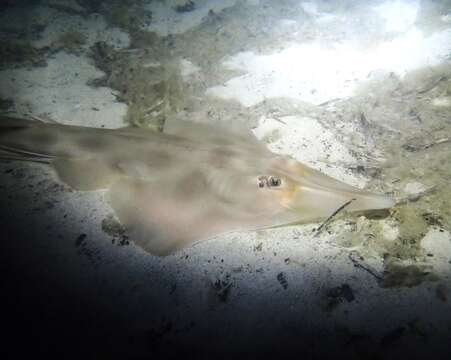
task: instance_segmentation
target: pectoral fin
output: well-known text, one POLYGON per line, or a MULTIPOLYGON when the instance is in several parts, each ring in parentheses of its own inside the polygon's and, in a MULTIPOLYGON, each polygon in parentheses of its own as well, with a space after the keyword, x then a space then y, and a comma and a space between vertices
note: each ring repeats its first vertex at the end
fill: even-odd
POLYGON ((112 183, 116 181, 120 175, 119 173, 112 168, 109 163, 102 159, 57 159, 52 162, 52 166, 56 169, 59 178, 74 189, 84 191, 91 190, 106 189, 110 187, 112 183))
POLYGON ((237 148, 250 150, 256 155, 264 156, 267 155, 272 155, 264 143, 259 141, 255 136, 250 129, 239 123, 227 124, 227 126, 218 124, 213 125, 206 123, 168 119, 165 123, 164 134, 174 135, 193 140, 197 142, 226 146, 234 146, 237 148))
POLYGON ((213 197, 197 174, 190 174, 176 183, 169 179, 162 179, 151 182, 128 179, 122 179, 112 186, 109 196, 110 203, 121 222, 127 229, 134 243, 149 253, 160 256, 165 256, 177 250, 220 233, 232 230, 237 226, 236 220, 229 216, 215 202, 213 197))

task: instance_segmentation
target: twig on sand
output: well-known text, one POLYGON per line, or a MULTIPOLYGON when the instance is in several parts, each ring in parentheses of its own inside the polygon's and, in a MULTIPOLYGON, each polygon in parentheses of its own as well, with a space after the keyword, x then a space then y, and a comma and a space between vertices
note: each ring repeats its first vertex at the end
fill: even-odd
POLYGON ((445 138, 438 139, 430 143, 424 144, 418 144, 407 143, 402 146, 404 149, 411 152, 423 150, 430 148, 430 147, 444 143, 451 142, 451 138, 449 138, 445 137, 445 138))
POLYGON ((286 125, 288 124, 279 118, 275 116, 272 116, 273 119, 285 125, 286 125))
POLYGON ((335 98, 328 100, 317 105, 319 106, 322 107, 320 106, 325 106, 339 101, 343 99, 341 98, 335 98))
POLYGON ((447 80, 447 77, 443 76, 440 76, 440 77, 436 79, 429 84, 424 87, 424 88, 417 91, 418 94, 423 94, 433 89, 442 81, 447 80))
POLYGON ((325 226, 329 224, 332 218, 336 216, 338 213, 342 211, 348 206, 355 200, 357 199, 353 198, 342 205, 338 208, 321 224, 316 230, 314 237, 317 237, 325 226))
POLYGON ((379 282, 383 281, 383 276, 380 274, 374 269, 368 265, 363 263, 363 258, 355 251, 351 251, 348 255, 348 257, 352 263, 353 263, 354 267, 359 268, 367 272, 376 278, 377 281, 379 282))

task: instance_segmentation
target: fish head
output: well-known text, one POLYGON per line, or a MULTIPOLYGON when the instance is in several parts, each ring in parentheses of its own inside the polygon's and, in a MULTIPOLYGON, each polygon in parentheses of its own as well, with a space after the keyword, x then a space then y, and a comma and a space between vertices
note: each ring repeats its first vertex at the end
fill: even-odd
POLYGON ((288 215, 288 218, 298 222, 305 222, 328 217, 345 204, 347 211, 363 211, 387 209, 394 205, 394 200, 385 195, 377 194, 354 187, 307 166, 295 160, 287 158, 276 158, 272 162, 269 173, 263 185, 272 195, 288 215))

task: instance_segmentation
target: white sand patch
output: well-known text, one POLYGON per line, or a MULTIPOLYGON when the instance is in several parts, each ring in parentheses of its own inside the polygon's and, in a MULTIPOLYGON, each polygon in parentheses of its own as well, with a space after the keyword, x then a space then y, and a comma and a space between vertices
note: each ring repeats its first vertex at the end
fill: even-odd
POLYGON ((432 100, 432 105, 436 107, 451 107, 451 96, 440 96, 442 97, 438 97, 432 100))
POLYGON ((182 59, 180 63, 181 69, 181 74, 184 81, 185 81, 189 80, 192 75, 198 73, 200 70, 200 68, 187 59, 182 59))
POLYGON ((377 12, 379 16, 385 20, 385 27, 386 31, 391 32, 402 32, 406 31, 411 28, 414 24, 416 20, 419 8, 419 1, 415 0, 404 1, 402 0, 398 0, 394 1, 387 1, 373 8, 373 10, 377 12))
POLYGON ((396 222, 392 219, 385 219, 381 221, 381 226, 382 234, 385 240, 394 241, 398 238, 399 234, 399 227, 398 227, 396 222))
POLYGON ((427 188, 424 184, 417 182, 410 182, 405 185, 404 190, 405 193, 413 195, 415 194, 419 194, 427 190, 427 188))
POLYGON ((48 60, 48 66, 44 68, 4 70, 0 74, 0 98, 13 98, 19 111, 28 112, 34 115, 49 116, 56 121, 67 124, 99 127, 103 125, 109 128, 115 128, 124 126, 123 117, 126 112, 126 105, 115 101, 115 97, 110 88, 92 88, 85 84, 88 80, 100 77, 103 73, 90 64, 86 58, 69 55, 63 52, 59 52, 52 58, 48 60))
POLYGON ((32 44, 38 47, 48 46, 57 41, 62 34, 69 31, 75 31, 84 35, 86 39, 86 43, 82 46, 88 48, 98 41, 103 41, 117 49, 129 47, 130 41, 129 35, 116 27, 110 27, 102 16, 98 14, 93 14, 83 17, 76 15, 69 15, 65 13, 52 11, 47 12, 49 18, 44 19, 45 10, 41 12, 42 21, 49 22, 42 34, 41 38, 32 44))
POLYGON ((350 41, 325 46, 317 42, 302 44, 295 44, 277 53, 266 55, 257 55, 252 52, 242 52, 225 61, 223 65, 230 70, 242 70, 245 74, 231 79, 224 84, 207 89, 207 94, 227 99, 236 99, 247 107, 255 105, 268 98, 285 97, 317 104, 338 98, 346 98, 352 96, 356 88, 370 76, 372 72, 379 70, 395 73, 402 77, 409 71, 425 66, 435 65, 446 58, 451 50, 451 29, 438 32, 426 38, 419 29, 414 29, 389 41, 362 51, 356 44, 350 41))
POLYGON ((426 253, 434 255, 432 258, 433 262, 434 270, 440 273, 449 273, 450 268, 451 254, 451 236, 449 232, 433 228, 429 230, 425 237, 421 240, 421 244, 426 253))
POLYGON ((264 117, 260 118, 258 126, 253 131, 257 138, 268 143, 268 148, 275 153, 292 156, 298 160, 307 164, 335 178, 355 186, 362 187, 366 184, 365 179, 359 178, 349 174, 344 169, 330 164, 339 162, 354 163, 355 160, 345 146, 338 141, 332 132, 324 128, 317 120, 307 117, 290 116, 280 117, 280 121, 270 118, 264 117))
POLYGON ((336 19, 337 17, 336 15, 319 11, 318 8, 318 4, 314 2, 302 2, 300 5, 305 13, 313 17, 314 17, 315 21, 320 24, 325 24, 330 22, 336 19))
POLYGON ((306 12, 308 15, 314 16, 319 15, 318 7, 316 3, 314 2, 303 2, 300 4, 305 13, 306 12))
POLYGON ((203 20, 207 17, 209 12, 212 11, 216 14, 227 8, 234 6, 237 0, 224 0, 220 1, 212 0, 199 0, 195 1, 194 10, 187 12, 177 12, 176 7, 180 5, 180 1, 174 0, 169 0, 165 1, 153 1, 146 4, 145 9, 152 12, 153 16, 153 20, 150 25, 146 26, 144 30, 152 31, 157 33, 162 36, 165 36, 169 34, 178 34, 183 33, 201 24, 203 20))
POLYGON ((338 16, 333 14, 325 13, 321 13, 316 19, 316 23, 320 25, 325 25, 334 21, 338 19, 338 16))

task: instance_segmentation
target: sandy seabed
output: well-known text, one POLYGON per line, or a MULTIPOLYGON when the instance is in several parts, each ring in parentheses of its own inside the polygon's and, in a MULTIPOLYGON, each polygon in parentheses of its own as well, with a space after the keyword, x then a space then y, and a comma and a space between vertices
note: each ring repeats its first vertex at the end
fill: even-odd
POLYGON ((28 352, 56 357, 137 358, 183 356, 197 358, 299 354, 309 358, 447 358, 451 336, 450 280, 451 262, 450 146, 451 130, 451 3, 444 1, 250 1, 142 1, 133 3, 41 0, 3 6, 0 13, 0 36, 4 44, 0 70, 0 103, 2 112, 48 119, 67 124, 112 128, 130 125, 153 126, 156 119, 190 120, 226 124, 240 121, 274 152, 288 155, 349 184, 394 196, 399 203, 384 216, 358 216, 342 213, 318 236, 312 235, 319 224, 305 224, 261 231, 226 234, 163 258, 147 255, 120 231, 115 231, 116 219, 102 192, 77 192, 60 183, 47 166, 10 162, 0 163, 0 183, 2 239, 2 271, 6 286, 4 312, 9 335, 8 354, 15 359, 28 352))

